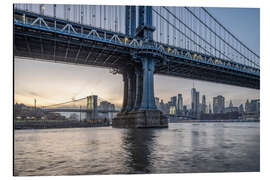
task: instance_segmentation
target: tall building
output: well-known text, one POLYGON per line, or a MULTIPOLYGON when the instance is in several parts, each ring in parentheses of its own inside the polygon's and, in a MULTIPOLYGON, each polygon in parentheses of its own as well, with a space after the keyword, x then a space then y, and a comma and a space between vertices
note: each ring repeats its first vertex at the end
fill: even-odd
POLYGON ((248 98, 245 104, 245 112, 248 113, 249 111, 249 101, 248 98))
POLYGON ((249 103, 248 99, 245 106, 246 113, 248 113, 259 114, 260 112, 260 100, 258 99, 253 99, 255 100, 251 100, 249 103))
POLYGON ((183 107, 183 115, 187 115, 188 109, 187 111, 187 106, 185 104, 183 107))
POLYGON ((177 105, 177 113, 180 114, 183 112, 183 98, 181 93, 178 94, 177 105))
POLYGON ((196 91, 196 107, 197 105, 196 109, 196 113, 199 113, 200 111, 200 96, 198 91, 196 91))
POLYGON ((159 98, 157 97, 155 97, 155 103, 158 109, 162 108, 160 106, 159 98))
POLYGON ((232 100, 230 100, 230 102, 229 107, 233 107, 232 100))
POLYGON ((115 110, 115 105, 107 101, 101 101, 99 106, 99 110, 110 111, 111 110, 115 110))
POLYGON ((239 108, 237 107, 233 107, 232 99, 231 101, 230 99, 229 107, 226 107, 225 109, 225 113, 238 112, 239 112, 239 108))
POLYGON ((244 110, 243 105, 242 103, 239 107, 239 111, 240 113, 244 113, 244 110))
POLYGON ((220 95, 216 97, 213 97, 213 113, 224 113, 225 111, 225 98, 222 96, 220 95))
POLYGON ((212 114, 211 104, 209 104, 209 112, 207 113, 212 114))
POLYGON ((176 106, 177 98, 178 97, 174 96, 172 98, 171 96, 171 101, 172 105, 176 106))
POLYGON ((165 106, 165 105, 162 99, 160 101, 160 110, 164 113, 166 113, 165 106))
POLYGON ((201 111, 202 113, 206 113, 207 106, 206 103, 206 98, 204 94, 202 97, 202 102, 201 111))
POLYGON ((200 104, 199 99, 199 92, 195 90, 197 89, 193 88, 191 90, 191 112, 194 114, 198 114, 199 112, 199 108, 200 104))
POLYGON ((172 114, 176 114, 176 110, 177 108, 176 107, 177 103, 176 105, 177 101, 177 97, 176 96, 172 96, 174 97, 171 97, 171 101, 169 103, 169 113, 172 114))

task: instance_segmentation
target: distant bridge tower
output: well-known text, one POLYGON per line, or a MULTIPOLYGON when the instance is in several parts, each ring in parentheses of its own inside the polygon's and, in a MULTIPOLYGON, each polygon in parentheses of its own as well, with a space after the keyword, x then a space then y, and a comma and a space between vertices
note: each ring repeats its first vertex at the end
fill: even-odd
POLYGON ((124 91, 123 106, 121 111, 113 121, 112 124, 113 127, 133 127, 137 128, 148 127, 168 127, 168 119, 161 111, 157 109, 155 102, 154 93, 154 77, 155 65, 156 61, 164 61, 164 58, 157 52, 153 52, 151 48, 153 45, 153 32, 155 31, 155 27, 152 26, 152 6, 139 6, 138 16, 139 20, 137 28, 135 30, 136 22, 136 11, 135 7, 131 6, 126 6, 126 34, 130 35, 138 39, 143 40, 143 44, 142 48, 132 55, 131 60, 137 62, 136 66, 132 65, 124 69, 120 70, 123 76, 124 86, 124 91))
POLYGON ((97 106, 97 102, 98 96, 96 95, 91 95, 93 96, 88 96, 87 99, 87 110, 89 110, 89 112, 87 112, 87 116, 86 114, 87 120, 96 120, 98 116, 97 106))

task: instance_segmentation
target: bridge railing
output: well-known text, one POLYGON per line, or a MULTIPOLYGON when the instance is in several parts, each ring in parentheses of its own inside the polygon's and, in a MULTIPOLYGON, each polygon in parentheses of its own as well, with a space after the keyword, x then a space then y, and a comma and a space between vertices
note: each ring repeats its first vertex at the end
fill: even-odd
POLYGON ((125 6, 91 5, 81 5, 59 4, 14 4, 14 8, 22 10, 28 12, 30 12, 44 16, 60 19, 71 22, 103 29, 120 33, 125 33, 125 6))

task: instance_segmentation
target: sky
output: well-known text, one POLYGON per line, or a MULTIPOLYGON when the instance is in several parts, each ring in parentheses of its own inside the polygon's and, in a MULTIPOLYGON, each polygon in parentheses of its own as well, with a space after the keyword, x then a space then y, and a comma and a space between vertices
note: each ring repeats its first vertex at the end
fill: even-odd
MULTIPOLYGON (((123 84, 121 75, 114 75, 107 69, 85 66, 71 65, 37 61, 15 58, 14 70, 15 102, 33 105, 35 97, 37 100, 37 105, 40 106, 64 102, 73 98, 78 99, 93 94, 101 96, 102 98, 115 104, 121 107, 123 92, 123 84)), ((206 100, 207 104, 212 103, 213 96, 222 95, 225 97, 225 105, 228 106, 231 99, 235 106, 239 106, 241 103, 245 103, 247 99, 254 99, 259 98, 260 92, 257 90, 207 82, 187 79, 164 76, 159 75, 155 75, 154 80, 155 95, 166 102, 170 100, 170 97, 175 96, 179 93, 183 94, 184 105, 187 105, 190 109, 191 97, 191 88, 194 86, 200 93, 200 101, 203 94, 206 95, 206 100)), ((220 22, 249 47, 259 55, 260 49, 260 45, 259 9, 249 8, 207 8, 220 22)))

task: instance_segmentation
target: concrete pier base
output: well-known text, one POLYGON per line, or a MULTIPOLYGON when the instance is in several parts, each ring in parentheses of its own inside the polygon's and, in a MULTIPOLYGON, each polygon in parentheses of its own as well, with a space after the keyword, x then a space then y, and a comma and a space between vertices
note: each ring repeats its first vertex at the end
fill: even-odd
POLYGON ((113 119, 112 123, 112 127, 119 128, 167 128, 168 126, 168 120, 166 116, 159 110, 137 110, 139 111, 129 112, 123 112, 118 114, 116 118, 113 119))

